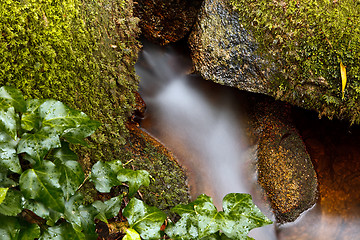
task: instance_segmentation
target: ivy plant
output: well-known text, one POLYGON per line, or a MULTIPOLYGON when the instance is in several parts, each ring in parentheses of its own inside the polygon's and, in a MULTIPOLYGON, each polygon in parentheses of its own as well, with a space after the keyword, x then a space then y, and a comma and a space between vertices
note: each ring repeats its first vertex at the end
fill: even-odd
POLYGON ((96 239, 96 220, 108 223, 108 219, 120 214, 125 217, 128 224, 122 231, 125 240, 158 239, 168 236, 175 240, 180 239, 250 239, 247 235, 251 229, 271 223, 252 202, 250 195, 234 193, 226 195, 223 201, 223 211, 218 212, 212 202, 211 198, 201 194, 195 201, 188 204, 175 206, 172 210, 182 218, 176 223, 172 223, 162 211, 155 207, 149 206, 142 201, 134 197, 141 186, 147 186, 151 183, 148 171, 126 169, 119 160, 105 162, 99 161, 92 167, 90 178, 98 192, 109 193, 113 187, 126 184, 128 190, 105 201, 96 201, 89 205, 83 205, 83 197, 78 190, 87 178, 77 160, 77 155, 70 149, 70 144, 88 145, 84 139, 92 134, 100 126, 99 122, 90 119, 85 113, 75 110, 56 100, 32 99, 25 100, 20 91, 4 85, 0 90, 0 223, 0 235, 4 240, 51 239, 72 239, 81 240, 96 239))

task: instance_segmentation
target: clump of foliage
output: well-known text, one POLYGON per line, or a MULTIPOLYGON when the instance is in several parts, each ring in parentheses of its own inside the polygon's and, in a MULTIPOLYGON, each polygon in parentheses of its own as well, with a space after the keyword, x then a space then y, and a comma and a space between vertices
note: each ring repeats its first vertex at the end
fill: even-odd
POLYGON ((325 115, 332 116, 346 117, 353 122, 360 122, 359 106, 360 82, 360 67, 358 63, 360 56, 360 2, 356 0, 306 0, 302 1, 288 0, 276 0, 272 1, 262 0, 229 0, 239 14, 245 27, 253 33, 259 45, 259 50, 267 56, 271 63, 275 63, 279 69, 272 77, 276 94, 280 98, 292 98, 295 103, 305 98, 297 93, 297 88, 302 88, 304 84, 318 85, 323 88, 323 92, 309 92, 307 101, 310 108, 315 106, 319 109, 323 109, 325 115), (341 63, 346 67, 348 83, 345 92, 345 101, 340 100, 342 96, 340 67, 341 63), (312 101, 312 97, 317 97, 318 101, 312 101))
POLYGON ((271 223, 252 202, 249 194, 230 194, 225 197, 223 205, 224 211, 218 212, 209 197, 202 195, 195 201, 187 205, 178 205, 172 210, 182 217, 176 224, 170 223, 166 230, 162 229, 167 215, 157 208, 149 206, 134 197, 141 185, 149 186, 150 178, 148 171, 125 169, 119 160, 103 162, 99 161, 92 167, 90 178, 99 192, 110 192, 111 188, 126 183, 129 190, 106 201, 96 201, 89 205, 83 205, 83 197, 79 190, 87 179, 77 159, 77 155, 69 148, 69 144, 87 144, 84 139, 92 134, 99 126, 99 122, 91 120, 86 114, 68 107, 60 101, 32 99, 25 100, 21 92, 10 87, 0 87, 0 221, 0 234, 3 239, 82 239, 96 239, 95 226, 95 219, 105 222, 116 215, 121 211, 129 226, 121 229, 124 233, 124 239, 159 239, 165 233, 173 239, 245 239, 251 229, 271 223), (124 195, 127 203, 125 208, 121 209, 124 195))

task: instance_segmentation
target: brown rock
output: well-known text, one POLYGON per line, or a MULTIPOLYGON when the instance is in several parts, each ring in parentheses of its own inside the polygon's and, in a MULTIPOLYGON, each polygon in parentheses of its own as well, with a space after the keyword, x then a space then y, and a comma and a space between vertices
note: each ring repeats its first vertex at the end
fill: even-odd
POLYGON ((144 35, 148 40, 161 45, 165 45, 171 42, 175 42, 181 39, 188 34, 193 25, 202 2, 202 0, 167 0, 169 1, 157 0, 150 1, 144 0, 138 0, 134 10, 135 15, 141 19, 140 26, 144 35))
POLYGON ((317 180, 316 173, 305 145, 290 118, 290 109, 289 105, 282 103, 268 100, 263 101, 259 101, 254 105, 254 109, 252 119, 252 132, 256 134, 251 138, 255 139, 254 143, 258 145, 257 157, 258 173, 258 181, 265 191, 278 222, 281 223, 295 221, 300 214, 314 205, 318 196, 317 187, 317 180))

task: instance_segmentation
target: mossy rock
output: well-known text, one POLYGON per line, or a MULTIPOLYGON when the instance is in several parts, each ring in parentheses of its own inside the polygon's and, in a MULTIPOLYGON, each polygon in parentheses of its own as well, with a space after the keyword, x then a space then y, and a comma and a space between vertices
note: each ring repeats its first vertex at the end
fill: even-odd
POLYGON ((331 118, 335 117, 348 120, 353 123, 360 123, 360 104, 358 100, 360 91, 360 68, 358 62, 360 55, 360 2, 351 0, 337 1, 308 0, 304 1, 231 0, 205 0, 203 5, 195 29, 189 38, 196 70, 200 72, 204 78, 227 85, 254 92, 263 93, 307 109, 316 110, 319 114, 331 118), (347 83, 343 93, 340 69, 340 63, 346 66, 347 76, 347 83))
MULTIPOLYGON (((26 98, 51 98, 59 100, 76 109, 83 111, 93 119, 100 121, 102 125, 88 140, 90 148, 72 146, 80 157, 80 161, 84 169, 88 173, 94 163, 100 160, 107 161, 118 159, 126 161, 129 151, 123 146, 128 142, 129 134, 126 124, 135 106, 135 93, 138 83, 138 78, 135 73, 134 65, 136 61, 140 45, 136 38, 140 32, 138 25, 139 19, 133 16, 133 0, 90 0, 38 1, 34 0, 24 1, 9 0, 0 5, 0 85, 9 85, 21 90, 26 98)), ((90 194, 94 192, 91 188, 85 187, 85 193, 90 194)), ((149 167, 151 176, 156 169, 149 167)), ((140 157, 135 161, 143 161, 140 157)))

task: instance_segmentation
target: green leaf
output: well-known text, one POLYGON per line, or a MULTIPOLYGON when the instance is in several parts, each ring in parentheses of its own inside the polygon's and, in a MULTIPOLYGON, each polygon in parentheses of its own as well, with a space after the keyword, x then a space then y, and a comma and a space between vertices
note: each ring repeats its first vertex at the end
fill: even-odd
POLYGON ((0 214, 0 232, 1 240, 11 240, 18 239, 20 231, 20 225, 18 219, 15 217, 8 217, 0 214))
POLYGON ((64 131, 64 134, 62 134, 62 138, 63 137, 69 142, 75 144, 81 144, 85 146, 89 145, 88 144, 84 139, 94 133, 96 130, 100 125, 101 124, 97 121, 89 120, 86 122, 84 122, 79 126, 75 128, 71 128, 64 131))
POLYGON ((33 240, 39 238, 40 236, 41 231, 39 225, 35 224, 31 224, 25 221, 23 221, 19 224, 21 224, 21 228, 18 240, 33 240))
MULTIPOLYGON (((0 168, 0 187, 6 188, 13 187, 17 186, 18 184, 14 181, 11 179, 7 177, 7 170, 0 168)), ((1 163, 0 165, 1 167, 1 163)))
POLYGON ((74 153, 69 149, 68 144, 64 144, 61 148, 55 149, 52 154, 48 158, 49 160, 53 159, 56 166, 60 172, 60 177, 61 187, 63 191, 66 200, 69 200, 72 195, 73 195, 84 180, 84 173, 80 164, 76 161, 77 157, 75 153, 74 153))
POLYGON ((48 127, 52 129, 59 134, 61 134, 67 140, 72 143, 84 143, 83 139, 89 136, 100 126, 99 122, 92 120, 84 113, 80 111, 74 110, 70 108, 61 102, 54 100, 47 100, 40 106, 39 111, 40 116, 42 119, 42 127, 48 127))
POLYGON ((122 201, 122 195, 119 196, 115 197, 114 197, 105 202, 99 201, 95 201, 92 205, 97 209, 99 213, 96 217, 98 219, 102 221, 107 223, 107 219, 109 219, 115 216, 119 213, 121 207, 122 201))
POLYGON ((7 193, 6 196, 2 202, 0 200, 0 214, 6 215, 7 216, 15 216, 21 212, 23 208, 22 207, 22 195, 20 191, 10 189, 7 193))
POLYGON ((133 197, 123 211, 123 215, 126 217, 130 225, 130 227, 137 231, 143 239, 160 239, 160 229, 166 218, 166 214, 161 211, 155 207, 151 207, 145 204, 141 201, 133 197))
POLYGON ((7 102, 11 104, 15 107, 16 111, 21 112, 25 112, 26 110, 26 104, 23 96, 21 92, 18 90, 14 88, 8 86, 4 86, 0 88, 0 98, 4 99, 7 102))
POLYGON ((0 133, 0 167, 7 169, 13 172, 18 173, 20 174, 22 171, 18 156, 16 150, 17 142, 13 140, 10 136, 4 133, 0 133))
POLYGON ((39 108, 41 104, 45 102, 45 100, 41 99, 30 99, 26 101, 27 111, 24 113, 23 114, 21 118, 21 126, 23 130, 29 131, 33 130, 35 127, 36 129, 40 128, 40 121, 41 121, 39 112, 39 108))
POLYGON ((61 143, 58 135, 54 133, 50 133, 45 129, 43 129, 33 134, 27 133, 23 134, 21 139, 18 145, 17 154, 22 153, 24 152, 28 154, 35 160, 39 163, 49 151, 50 149, 55 148, 61 147, 61 143))
POLYGON ((230 193, 224 197, 223 202, 223 207, 225 215, 224 220, 221 225, 221 229, 226 236, 233 239, 244 239, 247 235, 250 230, 255 228, 264 226, 273 223, 267 217, 263 215, 259 209, 253 204, 252 200, 251 195, 247 194, 234 193, 230 193))
POLYGON ((117 172, 117 179, 121 182, 127 182, 129 186, 129 194, 131 198, 138 190, 141 185, 148 186, 149 186, 150 181, 149 174, 147 171, 143 170, 136 170, 136 171, 129 169, 122 169, 117 172))
POLYGON ((177 239, 185 239, 196 238, 200 239, 212 235, 220 230, 220 223, 223 218, 223 213, 218 211, 214 205, 211 198, 203 194, 194 201, 186 205, 181 204, 173 208, 172 211, 178 213, 182 218, 174 225, 170 226, 166 229, 166 233, 172 238, 177 239))
POLYGON ((69 143, 62 141, 61 143, 61 147, 59 148, 54 149, 51 153, 48 158, 53 160, 55 161, 59 160, 64 162, 69 161, 77 161, 78 159, 78 157, 75 152, 72 151, 69 146, 69 143))
POLYGON ((68 239, 75 240, 87 240, 84 234, 73 229, 71 224, 70 224, 66 222, 60 225, 52 227, 50 227, 45 231, 44 232, 39 239, 40 240, 70 240, 68 239))
POLYGON ((127 228, 126 230, 126 234, 123 238, 123 240, 141 240, 140 236, 135 230, 131 228, 127 228))
POLYGON ((37 215, 38 216, 47 220, 46 224, 50 226, 52 226, 60 219, 61 215, 59 212, 55 211, 52 209, 50 209, 43 204, 34 200, 23 198, 22 201, 22 207, 23 209, 27 209, 31 211, 37 215))
POLYGON ((94 207, 90 205, 88 206, 84 206, 80 203, 84 200, 81 194, 78 193, 71 197, 69 201, 65 203, 65 210, 64 217, 67 221, 71 223, 72 226, 75 231, 84 233, 86 239, 96 239, 97 237, 95 230, 95 224, 94 222, 95 216, 98 212, 94 207))
POLYGON ((33 169, 29 169, 24 172, 20 177, 20 187, 21 191, 26 198, 36 200, 42 203, 47 207, 54 209, 56 211, 63 213, 64 211, 64 199, 59 182, 59 172, 56 168, 55 164, 49 161, 43 161, 43 164, 39 167, 33 169))
POLYGON ((0 188, 0 204, 3 202, 6 196, 7 192, 9 189, 10 188, 0 188))
POLYGON ((0 130, 7 134, 14 140, 18 139, 17 138, 17 121, 19 118, 19 117, 15 112, 15 111, 14 107, 6 105, 3 104, 5 103, 0 103, 0 130))
POLYGON ((97 163, 93 165, 91 173, 91 180, 92 180, 94 184, 96 189, 100 192, 110 192, 111 188, 114 186, 120 185, 121 183, 117 178, 117 174, 113 170, 110 164, 106 162, 98 161, 97 163))

